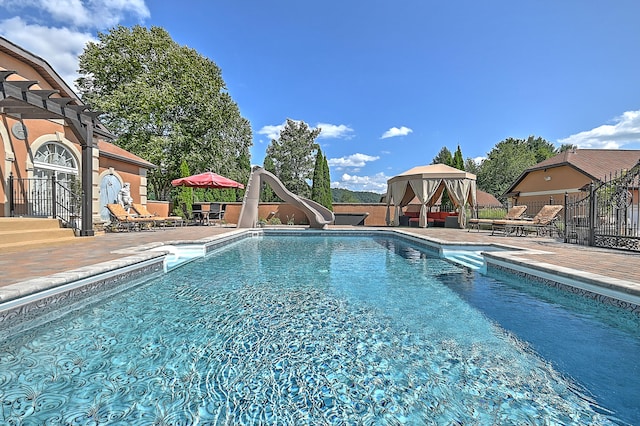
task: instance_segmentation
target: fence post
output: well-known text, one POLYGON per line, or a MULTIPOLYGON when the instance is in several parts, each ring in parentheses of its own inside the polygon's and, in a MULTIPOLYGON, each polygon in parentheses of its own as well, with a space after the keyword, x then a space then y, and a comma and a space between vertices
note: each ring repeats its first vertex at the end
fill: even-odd
POLYGON ((14 178, 12 172, 10 172, 9 177, 8 193, 9 203, 9 216, 14 218, 15 212, 14 188, 14 178))
POLYGON ((568 193, 569 192, 565 191, 564 196, 564 243, 568 243, 568 207, 568 193))
POLYGON ((595 187, 593 180, 590 185, 590 198, 589 212, 588 233, 589 231, 588 240, 589 246, 594 246, 595 242, 595 231, 597 211, 597 203, 595 187))
POLYGON ((54 219, 58 217, 58 197, 56 194, 56 175, 54 172, 51 176, 51 215, 52 215, 54 219))

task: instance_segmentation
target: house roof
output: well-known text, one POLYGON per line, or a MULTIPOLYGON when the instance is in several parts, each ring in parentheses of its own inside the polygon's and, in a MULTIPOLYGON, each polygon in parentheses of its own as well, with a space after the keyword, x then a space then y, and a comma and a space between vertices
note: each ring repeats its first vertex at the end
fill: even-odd
POLYGON ((79 98, 74 92, 49 64, 45 60, 0 36, 0 50, 10 56, 18 60, 27 64, 36 70, 51 87, 60 92, 60 96, 73 98, 78 104, 82 104, 79 98))
POLYGON ((109 142, 99 141, 98 144, 98 148, 100 152, 100 156, 114 159, 137 165, 149 169, 153 169, 157 168, 157 166, 109 142))
POLYGON ((476 194, 476 203, 478 206, 489 207, 502 207, 503 205, 496 197, 491 194, 477 189, 476 194))
POLYGON ((640 150, 617 150, 595 149, 577 149, 562 152, 539 163, 524 171, 505 193, 507 194, 513 192, 515 187, 522 181, 527 174, 534 171, 547 169, 564 166, 572 167, 585 175, 593 181, 602 181, 606 178, 624 169, 630 169, 640 162, 640 150))

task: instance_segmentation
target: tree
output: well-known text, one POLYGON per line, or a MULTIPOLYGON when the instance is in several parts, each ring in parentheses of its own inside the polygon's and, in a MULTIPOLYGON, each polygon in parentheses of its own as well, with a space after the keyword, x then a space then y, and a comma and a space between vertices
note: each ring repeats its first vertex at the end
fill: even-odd
POLYGON ((461 170, 465 170, 465 167, 463 158, 460 146, 458 145, 455 153, 453 157, 452 162, 450 165, 455 168, 461 170))
POLYGON ((537 163, 535 153, 525 141, 520 139, 507 138, 497 144, 489 153, 487 157, 483 162, 477 175, 477 182, 478 188, 492 194, 502 201, 505 199, 504 194, 508 187, 528 168, 537 163))
POLYGON ((314 155, 319 145, 314 141, 322 129, 310 129, 308 125, 302 121, 287 120, 286 124, 281 132, 278 139, 273 139, 267 149, 267 154, 273 162, 274 168, 274 173, 287 189, 296 194, 303 197, 310 197, 311 189, 308 183, 312 178, 314 166, 314 155))
MULTIPOLYGON (((272 188, 267 183, 263 183, 263 187, 261 193, 261 200, 264 202, 271 202, 282 201, 275 194, 272 188)), ((275 174, 275 167, 273 161, 271 157, 267 155, 264 160, 263 164, 263 168, 267 171, 275 174)))
MULTIPOLYGON (((443 147, 435 158, 433 159, 432 164, 443 164, 454 167, 458 168, 462 167, 461 171, 464 170, 464 165, 462 159, 462 155, 459 144, 455 154, 459 159, 453 156, 450 151, 447 147, 443 147), (460 167, 455 166, 457 160, 459 163, 460 167)), ((441 209, 445 211, 451 210, 453 207, 453 205, 446 189, 442 192, 441 201, 441 209)))
POLYGON ((331 210, 333 209, 332 202, 332 198, 330 184, 330 175, 327 161, 320 148, 318 148, 316 158, 313 176, 311 199, 326 207, 331 210))
POLYGON ((440 164, 451 165, 453 161, 453 157, 450 151, 447 147, 442 147, 442 148, 436 157, 433 159, 431 164, 440 164))
POLYGON ((573 144, 563 144, 558 148, 557 152, 559 153, 567 151, 574 151, 578 149, 578 146, 573 144))
POLYGON ((526 142, 527 144, 534 154, 536 159, 536 163, 540 162, 555 155, 557 153, 556 149, 553 144, 540 137, 529 136, 526 142))
POLYGON ((323 171, 324 175, 323 180, 325 188, 324 194, 325 194, 323 202, 320 203, 329 209, 329 210, 333 211, 333 202, 332 204, 333 197, 331 191, 331 185, 330 170, 328 164, 327 157, 323 154, 323 171))
POLYGON ((180 164, 186 162, 194 174, 211 170, 242 182, 247 180, 249 173, 249 149, 252 143, 251 123, 240 115, 239 109, 228 93, 219 68, 214 62, 187 47, 178 45, 164 29, 157 27, 145 28, 137 25, 131 28, 118 26, 105 33, 98 33, 98 41, 88 43, 79 59, 81 76, 77 81, 83 101, 95 110, 102 111, 101 120, 116 137, 115 144, 159 166, 148 174, 150 196, 160 199, 167 199, 172 189, 169 181, 180 176, 180 164))
MULTIPOLYGON (((184 186, 181 186, 176 189, 177 193, 175 198, 174 209, 174 214, 175 214, 184 218, 190 218, 192 213, 193 197, 193 188, 184 186)), ((180 177, 186 177, 191 175, 188 164, 184 160, 180 166, 180 177)))
POLYGON ((465 161, 464 166, 464 170, 475 175, 477 175, 478 174, 480 169, 481 163, 479 164, 473 159, 469 157, 465 161))

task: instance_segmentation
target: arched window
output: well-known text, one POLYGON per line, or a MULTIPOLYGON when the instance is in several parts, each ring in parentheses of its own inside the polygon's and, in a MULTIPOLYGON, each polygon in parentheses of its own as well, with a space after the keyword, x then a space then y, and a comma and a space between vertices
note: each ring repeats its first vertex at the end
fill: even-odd
MULTIPOLYGON (((34 183, 31 196, 33 205, 33 213, 37 216, 45 216, 51 214, 51 203, 50 198, 51 190, 51 180, 52 176, 56 176, 56 181, 61 185, 71 190, 74 186, 73 182, 78 180, 78 163, 72 152, 62 144, 52 141, 44 144, 34 153, 33 164, 33 177, 37 178, 34 183)), ((71 198, 68 192, 58 191, 56 202, 60 205, 69 206, 71 198)))
POLYGON ((34 155, 33 164, 34 162, 34 177, 41 178, 49 178, 55 174, 57 181, 66 183, 78 175, 78 169, 77 162, 71 151, 60 143, 54 142, 48 142, 40 147, 34 155))

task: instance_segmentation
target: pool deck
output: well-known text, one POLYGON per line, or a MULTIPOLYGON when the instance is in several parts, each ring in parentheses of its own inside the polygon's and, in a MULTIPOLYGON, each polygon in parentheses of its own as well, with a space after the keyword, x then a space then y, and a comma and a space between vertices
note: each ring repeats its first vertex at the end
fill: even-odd
MULTIPOLYGON (((390 229, 427 237, 441 242, 467 244, 471 243, 507 245, 522 250, 510 256, 512 260, 561 274, 588 277, 590 282, 607 287, 615 287, 632 294, 640 295, 640 253, 604 249, 565 244, 552 239, 536 237, 492 236, 486 231, 434 228, 380 228, 341 226, 333 226, 329 229, 352 229, 357 230, 390 229)), ((71 242, 43 247, 4 252, 0 256, 0 288, 10 286, 14 288, 23 282, 80 269, 86 270, 102 262, 116 261, 156 246, 178 242, 192 242, 213 237, 238 230, 233 227, 211 226, 188 226, 151 231, 120 233, 108 233, 91 237, 78 238, 71 242)))

